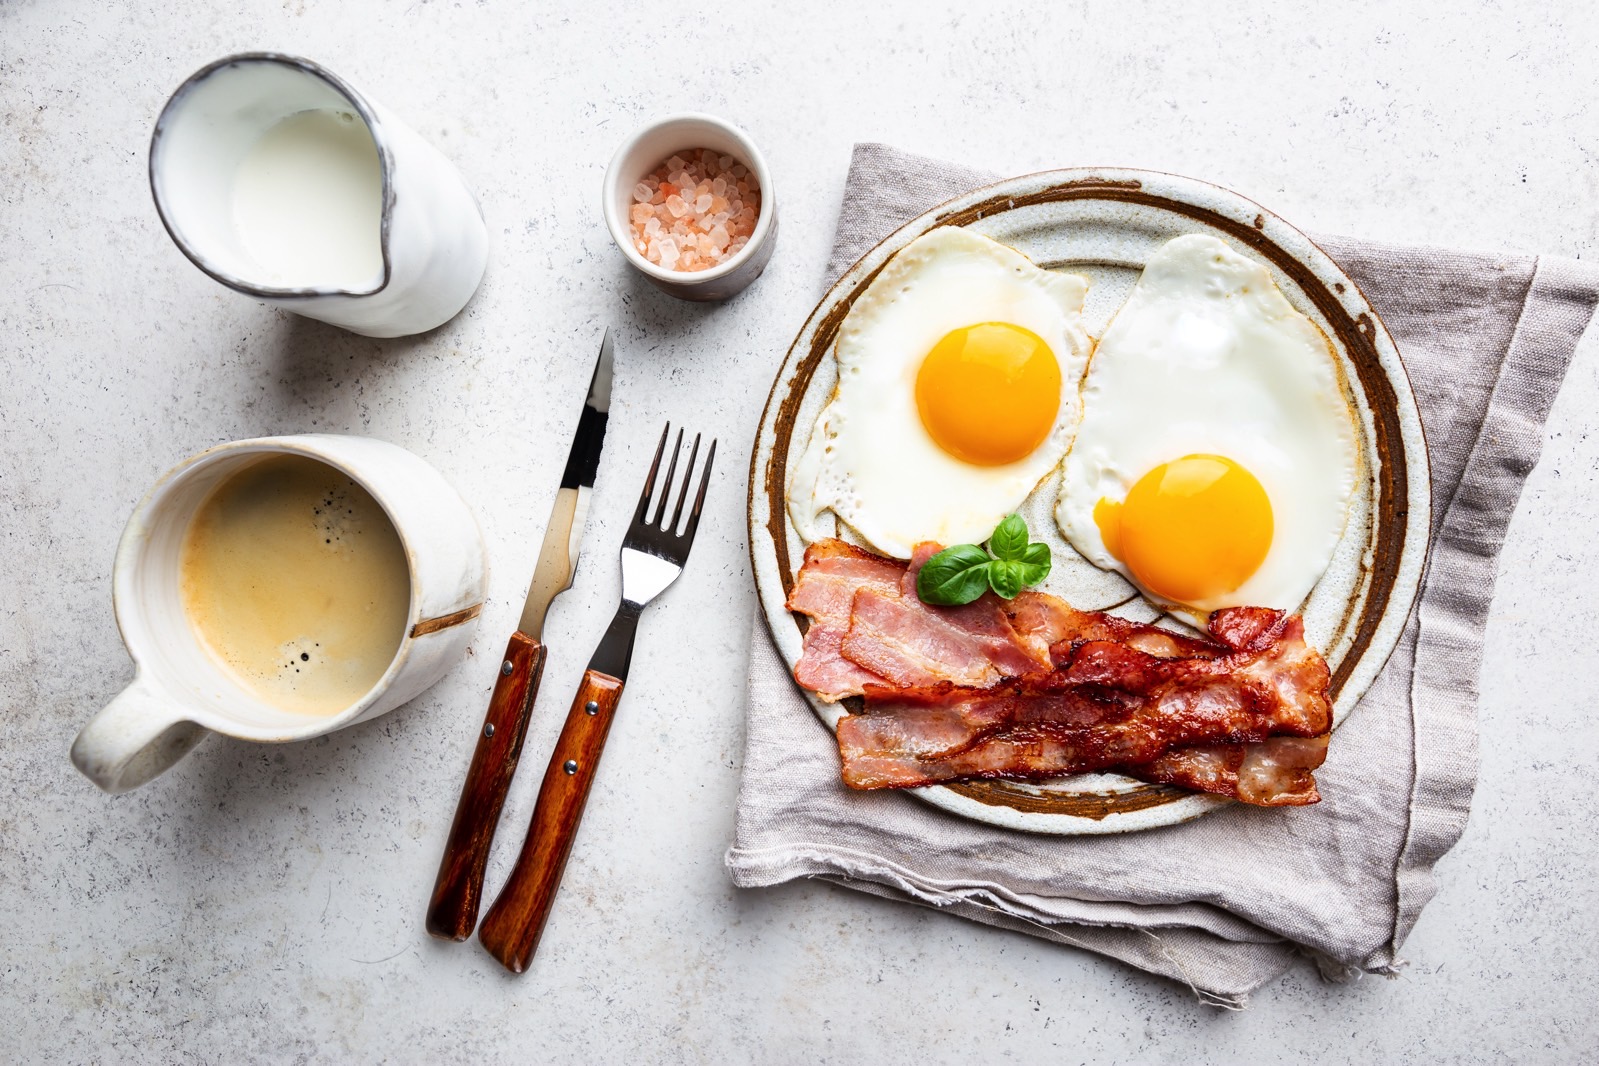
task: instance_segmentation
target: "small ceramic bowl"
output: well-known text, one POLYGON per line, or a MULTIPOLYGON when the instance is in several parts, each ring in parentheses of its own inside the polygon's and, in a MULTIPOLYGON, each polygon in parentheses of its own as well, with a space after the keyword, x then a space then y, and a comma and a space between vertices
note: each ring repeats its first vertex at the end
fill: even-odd
POLYGON ((772 255, 777 236, 777 204, 771 175, 761 154, 749 137, 736 126, 704 113, 684 113, 656 120, 635 131, 619 146, 607 169, 604 184, 604 217, 615 243, 630 265, 662 290, 681 299, 718 302, 739 293, 760 275, 772 255), (706 148, 732 157, 751 171, 759 183, 762 205, 752 236, 738 254, 713 267, 695 271, 672 271, 653 263, 637 251, 632 238, 629 210, 633 203, 632 191, 639 181, 675 153, 706 148))

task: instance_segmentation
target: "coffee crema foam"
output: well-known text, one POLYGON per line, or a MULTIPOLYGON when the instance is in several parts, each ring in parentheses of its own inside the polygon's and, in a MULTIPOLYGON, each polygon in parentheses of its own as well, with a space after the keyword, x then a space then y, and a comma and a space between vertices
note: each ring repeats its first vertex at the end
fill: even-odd
POLYGON ((246 688, 283 711, 332 716, 359 701, 383 676, 403 640, 409 612, 410 580, 403 544, 383 508, 363 487, 335 468, 305 456, 277 455, 258 461, 223 481, 201 504, 185 533, 180 565, 183 608, 200 643, 246 688))

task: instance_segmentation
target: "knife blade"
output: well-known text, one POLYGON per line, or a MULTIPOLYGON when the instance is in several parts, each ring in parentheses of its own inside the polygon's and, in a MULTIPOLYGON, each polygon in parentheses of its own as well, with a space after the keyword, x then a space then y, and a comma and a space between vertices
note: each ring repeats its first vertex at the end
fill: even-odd
POLYGON ((457 807, 427 913, 426 928, 433 936, 460 942, 475 931, 487 859, 509 786, 517 768, 546 658, 542 627, 552 601, 572 584, 607 425, 613 370, 613 345, 607 329, 568 454, 517 629, 510 638, 457 807))

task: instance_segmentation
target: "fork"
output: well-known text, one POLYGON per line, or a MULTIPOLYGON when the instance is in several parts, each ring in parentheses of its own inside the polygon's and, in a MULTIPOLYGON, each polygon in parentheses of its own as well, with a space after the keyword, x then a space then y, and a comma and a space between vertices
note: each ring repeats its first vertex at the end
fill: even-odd
POLYGON ((680 428, 653 517, 646 518, 671 425, 667 423, 652 461, 638 505, 621 547, 622 595, 618 609, 588 665, 544 776, 526 839, 511 875, 477 931, 481 944, 511 972, 523 973, 535 952, 561 880, 629 668, 638 620, 643 608, 674 582, 683 569, 697 530, 717 444, 712 439, 684 530, 678 532, 700 445, 700 435, 695 436, 670 522, 661 522, 672 490, 684 436, 680 428))

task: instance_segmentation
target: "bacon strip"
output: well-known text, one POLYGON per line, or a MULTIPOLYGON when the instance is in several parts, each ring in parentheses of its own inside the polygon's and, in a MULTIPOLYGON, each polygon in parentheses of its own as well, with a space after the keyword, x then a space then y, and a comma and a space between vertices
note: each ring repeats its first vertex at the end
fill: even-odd
POLYGON ((1025 647, 995 597, 986 596, 970 604, 933 611, 912 595, 888 594, 876 589, 862 589, 854 596, 848 630, 841 644, 841 655, 888 682, 905 687, 923 686, 945 681, 972 687, 986 687, 1007 678, 1049 668, 1051 664, 1047 651, 1025 647))
POLYGON ((1078 611, 1053 596, 1025 591, 1008 603, 989 593, 960 608, 925 605, 915 593, 916 579, 923 564, 941 549, 936 543, 918 545, 909 565, 886 559, 834 538, 810 544, 786 607, 811 619, 794 675, 801 685, 831 701, 862 693, 870 683, 923 688, 943 681, 976 688, 1050 667, 1057 660, 1052 645, 1089 640, 1115 641, 1160 657, 1214 657, 1226 650, 1214 643, 1098 613, 1078 611))
POLYGON ((861 692, 865 684, 883 681, 880 676, 844 657, 841 646, 849 628, 852 603, 857 592, 874 589, 897 593, 906 574, 903 565, 832 538, 808 545, 800 573, 786 604, 788 610, 809 616, 811 623, 805 634, 801 657, 794 670, 798 683, 832 702, 861 692))
POLYGON ((836 540, 823 540, 810 545, 787 607, 812 619, 794 675, 801 685, 832 701, 860 693, 870 684, 923 686, 945 681, 977 688, 1049 667, 1051 635, 1041 632, 1024 637, 1014 628, 1002 601, 989 594, 966 606, 947 608, 924 605, 914 590, 921 565, 940 549, 936 544, 919 545, 909 567, 836 540))
POLYGON ((1321 798, 1312 772, 1321 766, 1327 754, 1328 734, 1307 738, 1280 736, 1251 744, 1210 744, 1171 749, 1146 766, 1122 768, 1122 772, 1142 780, 1176 785, 1194 790, 1232 796, 1244 802, 1262 806, 1286 806, 1318 803, 1321 798))
POLYGON ((1122 645, 1097 640, 1079 644, 1070 659, 1051 672, 1013 679, 984 690, 944 684, 926 688, 866 687, 864 713, 847 716, 838 725, 845 784, 861 789, 914 787, 948 781, 998 777, 1032 779, 1092 771, 1145 769, 1178 783, 1204 782, 1236 792, 1240 798, 1286 795, 1296 788, 1273 789, 1263 763, 1278 764, 1249 752, 1198 754, 1157 767, 1157 761, 1171 749, 1186 745, 1259 742, 1275 736, 1318 737, 1331 723, 1326 664, 1304 641, 1301 619, 1281 617, 1242 649, 1211 659, 1161 659, 1122 645))
POLYGON ((1024 590, 1011 601, 1007 610, 1013 626, 1024 638, 1051 647, 1053 660, 1057 661, 1069 652, 1072 642, 1105 641, 1121 644, 1160 658, 1215 658, 1226 649, 1204 639, 1182 635, 1151 625, 1137 623, 1099 612, 1079 611, 1054 596, 1024 590), (1065 645, 1057 654, 1056 645, 1065 645))

